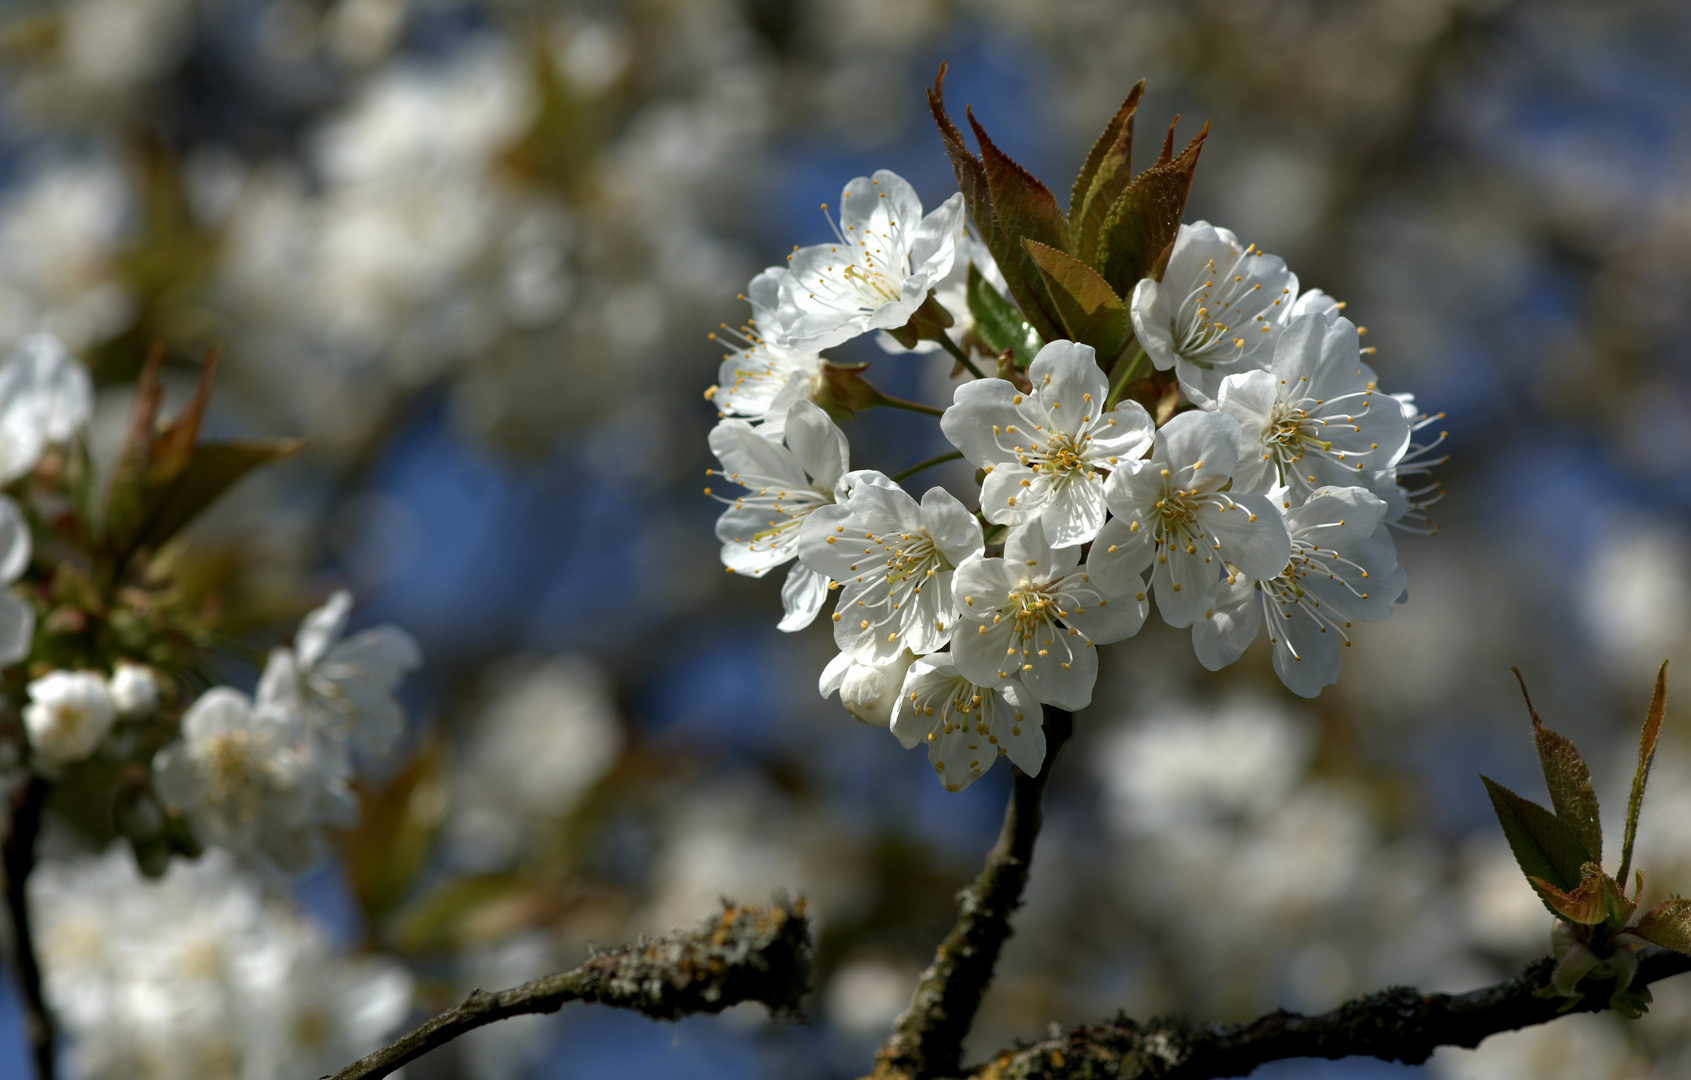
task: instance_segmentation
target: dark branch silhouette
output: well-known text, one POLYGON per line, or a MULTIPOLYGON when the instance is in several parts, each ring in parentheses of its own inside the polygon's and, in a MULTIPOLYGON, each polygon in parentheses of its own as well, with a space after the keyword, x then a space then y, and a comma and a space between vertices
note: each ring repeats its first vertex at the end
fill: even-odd
POLYGON ((877 1053, 874 1077, 919 1080, 956 1075, 960 1070, 961 1048, 993 973, 1002 945, 1011 936, 1010 917, 1019 906, 1028 877, 1034 843, 1042 825, 1041 802, 1046 783, 1061 748, 1072 733, 1072 714, 1049 707, 1045 711, 1046 755, 1041 772, 1035 777, 1014 769, 1012 791, 999 838, 975 883, 958 895, 959 917, 917 987, 910 1008, 896 1021, 895 1030, 877 1053))
MULTIPOLYGON (((1400 986, 1348 1002, 1333 1011, 1311 1017, 1280 1010, 1242 1025, 1200 1024, 1181 1018, 1158 1018, 1142 1025, 1123 1016, 1102 1024, 1084 1026, 1057 1037, 1001 1053, 970 1073, 981 1080, 1060 1080, 1107 1076, 1124 1080, 1190 1080, 1245 1076, 1266 1062, 1302 1057, 1334 1059, 1360 1055, 1413 1064, 1426 1061, 1438 1046, 1474 1047, 1490 1035, 1545 1023, 1560 1016, 1561 999, 1536 997, 1534 992, 1548 986, 1552 963, 1547 958, 1530 965, 1514 979, 1461 995, 1427 994, 1400 986)), ((1644 951, 1634 985, 1644 985, 1691 970, 1691 957, 1652 946, 1644 951)), ((1605 1011, 1612 983, 1584 984, 1585 996, 1570 1012, 1605 1011)))
POLYGON ((6 899, 12 938, 15 969, 23 999, 25 1032, 30 1047, 37 1080, 53 1080, 55 1073, 55 1024, 43 995, 41 973, 35 947, 27 899, 27 882, 35 862, 35 849, 44 807, 52 784, 33 773, 29 779, 12 792, 11 824, 0 852, 5 874, 6 899))
POLYGON ((809 988, 810 936, 802 905, 779 900, 769 908, 726 906, 721 915, 702 924, 699 928, 597 954, 572 971, 546 976, 496 994, 474 990, 461 1005, 440 1015, 334 1075, 333 1080, 371 1080, 389 1075, 403 1065, 475 1028, 517 1015, 556 1012, 565 1002, 584 1001, 634 1010, 655 1018, 673 1020, 692 1013, 715 1013, 745 1001, 761 1002, 780 1015, 793 1014, 809 988))

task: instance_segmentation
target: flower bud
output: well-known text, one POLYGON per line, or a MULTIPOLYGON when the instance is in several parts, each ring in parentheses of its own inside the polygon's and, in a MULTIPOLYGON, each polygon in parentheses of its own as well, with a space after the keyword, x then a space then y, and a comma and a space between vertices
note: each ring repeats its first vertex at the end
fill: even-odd
POLYGON ((109 689, 113 705, 118 715, 125 719, 140 719, 150 716, 158 710, 160 693, 156 676, 150 667, 125 660, 118 663, 109 682, 109 689))
POLYGON ((45 773, 54 773, 65 764, 90 757, 109 732, 115 719, 115 709, 105 679, 93 672, 55 671, 28 684, 29 702, 22 711, 24 724, 37 766, 45 773))

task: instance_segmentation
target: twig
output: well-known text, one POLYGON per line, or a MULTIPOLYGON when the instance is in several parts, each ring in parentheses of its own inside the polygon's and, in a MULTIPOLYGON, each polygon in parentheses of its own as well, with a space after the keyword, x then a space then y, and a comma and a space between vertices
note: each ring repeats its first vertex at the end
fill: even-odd
POLYGON ((934 416, 943 416, 945 410, 941 408, 892 396, 877 392, 877 397, 874 403, 882 406, 934 416))
POLYGON ((919 472, 931 467, 951 461, 960 459, 963 455, 960 451, 952 451, 925 460, 891 475, 889 479, 896 481, 902 481, 919 472))
POLYGON ((0 853, 5 875, 6 898, 12 936, 14 965, 24 1000, 26 1033, 34 1061, 37 1080, 53 1080, 55 1073, 54 1047, 56 1026, 43 996, 41 975, 33 938, 27 898, 27 882, 34 865, 35 848, 44 806, 51 789, 49 782, 34 774, 13 792, 10 827, 0 853))
POLYGON ((976 881, 959 895, 959 915, 952 929, 936 951, 935 959, 918 984, 909 1009, 897 1020, 894 1031, 877 1053, 873 1076, 880 1080, 918 1080, 955 1075, 960 1069, 961 1048, 991 977, 1002 946, 1011 934, 1009 919, 1019 905, 1028 876, 1033 847, 1041 826, 1041 798, 1059 750, 1072 733, 1072 715, 1050 707, 1045 711, 1046 757, 1037 777, 1013 769, 1013 786, 1000 836, 976 881))
MULTIPOLYGON (((1280 1010, 1243 1025, 1198 1024, 1182 1018, 1159 1018, 1142 1025, 1123 1016, 997 1055, 992 1061, 971 1071, 976 1080, 1061 1080, 1107 1076, 1130 1080, 1193 1080, 1245 1076, 1266 1062, 1302 1057, 1332 1059, 1361 1055, 1416 1065, 1427 1060, 1438 1046, 1475 1047, 1488 1036, 1555 1020, 1562 1001, 1535 997, 1534 991, 1548 985, 1552 964, 1547 958, 1533 964, 1512 980, 1461 995, 1424 994, 1412 988, 1396 987, 1346 1003, 1333 1011, 1312 1017, 1280 1010)), ((1652 946, 1644 951, 1634 985, 1643 985, 1691 970, 1691 957, 1652 946)), ((1612 984, 1592 983, 1572 1011, 1595 1012, 1606 1010, 1612 984)))
POLYGON ((969 371, 975 379, 982 379, 987 377, 973 361, 965 350, 959 347, 943 330, 929 340, 935 340, 963 367, 969 371))
POLYGON ((794 1014, 809 985, 810 937, 802 900, 795 904, 779 900, 768 908, 726 906, 720 916, 706 921, 699 928, 595 955, 573 971, 546 976, 495 994, 474 990, 464 1002, 335 1074, 332 1080, 367 1080, 387 1076, 411 1061, 477 1027, 519 1015, 554 1012, 569 1001, 591 1002, 634 1010, 655 1018, 672 1020, 694 1013, 715 1013, 745 1001, 759 1001, 779 1015, 794 1014))

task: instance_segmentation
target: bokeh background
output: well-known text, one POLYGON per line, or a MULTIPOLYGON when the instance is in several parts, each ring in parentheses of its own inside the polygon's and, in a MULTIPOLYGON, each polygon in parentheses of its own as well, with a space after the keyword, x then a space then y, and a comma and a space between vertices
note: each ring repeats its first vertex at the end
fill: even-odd
MULTIPOLYGON (((1691 886, 1691 366, 1691 10, 1674 1, 1326 0, 486 0, 10 0, 0 12, 0 346, 47 326, 91 364, 102 387, 95 439, 118 439, 131 380, 149 344, 161 341, 178 382, 211 343, 225 353, 211 426, 223 433, 308 436, 308 452, 246 485, 194 534, 184 571, 227 590, 227 627, 264 647, 332 586, 356 591, 359 626, 391 620, 416 634, 428 660, 408 687, 413 735, 395 759, 367 764, 364 823, 329 866, 271 885, 345 949, 397 956, 418 976, 417 1014, 581 959, 587 948, 694 922, 726 895, 755 902, 779 887, 809 897, 820 934, 812 1024, 774 1026, 755 1011, 665 1025, 600 1010, 500 1025, 411 1067, 414 1078, 856 1077, 909 993, 998 826, 1009 770, 947 796, 924 760, 816 695, 829 632, 777 633, 778 586, 722 574, 702 486, 718 323, 746 318, 736 294, 756 270, 829 233, 818 208, 854 176, 891 167, 934 205, 953 185, 921 93, 942 58, 954 111, 969 103, 998 143, 1063 194, 1085 148, 1135 79, 1149 79, 1139 125, 1142 162, 1168 116, 1213 121, 1188 210, 1286 258, 1303 282, 1349 301, 1388 389, 1414 391, 1450 432, 1437 536, 1404 538, 1409 604, 1359 634, 1340 684, 1307 703, 1277 684, 1262 641, 1228 672, 1203 672, 1185 636, 1158 622, 1106 652, 1097 698, 1056 767, 1028 901, 970 1044, 972 1055, 1121 1010, 1241 1020, 1274 1006, 1316 1010, 1395 982, 1455 992, 1498 979, 1547 947, 1548 919, 1512 866, 1476 774, 1539 793, 1527 719, 1508 667, 1520 666, 1546 719, 1588 753, 1607 811, 1619 810, 1655 665, 1674 659, 1667 732, 1639 843, 1651 895, 1691 886)), ((1597 1080, 1691 1076, 1691 985, 1677 980, 1642 1023, 1579 1016, 1411 1068, 1366 1062, 1280 1064, 1263 1077, 1597 1080)), ((944 448, 923 417, 868 414, 847 425, 859 465, 895 470, 944 448)), ((945 362, 864 347, 875 382, 943 403, 945 362)), ((24 1074, 13 993, 0 1020, 0 1074, 24 1074)))

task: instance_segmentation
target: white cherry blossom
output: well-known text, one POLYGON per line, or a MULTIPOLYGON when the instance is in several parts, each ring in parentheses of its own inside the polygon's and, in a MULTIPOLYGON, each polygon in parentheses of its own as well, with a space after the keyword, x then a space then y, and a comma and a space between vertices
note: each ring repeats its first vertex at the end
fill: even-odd
POLYGON ((725 415, 761 419, 779 405, 790 403, 781 401, 781 392, 797 375, 807 382, 819 373, 822 359, 814 349, 790 348, 780 340, 784 329, 778 315, 780 283, 787 271, 774 269, 762 272, 751 281, 746 295, 754 310, 750 324, 735 331, 724 325, 710 337, 714 340, 726 340, 738 347, 725 356, 718 373, 719 383, 706 394, 725 415))
POLYGON ((1105 520, 1104 475, 1141 456, 1151 444, 1155 423, 1139 403, 1127 400, 1107 412, 1102 408, 1110 388, 1092 347, 1065 340, 1045 344, 1027 369, 1031 390, 1024 394, 1007 380, 979 379, 957 387, 953 404, 941 417, 941 430, 972 464, 987 471, 981 494, 982 513, 989 521, 1014 526, 1037 523, 1050 546, 1065 547, 1084 543, 1094 537, 1105 520))
POLYGON ((1090 573, 1079 567, 1079 546, 1051 549, 1040 527, 1026 526, 1009 531, 1002 558, 973 557, 958 568, 952 588, 961 601, 951 652, 957 669, 973 683, 993 686, 1018 675, 1035 700, 1075 711, 1090 704, 1097 668, 1096 643, 1108 643, 1132 636, 1142 626, 1147 608, 1143 599, 1106 590, 1090 573))
POLYGON ((907 649, 918 655, 936 651, 949 642, 957 616, 951 580, 956 566, 984 550, 979 522, 956 498, 940 487, 930 488, 919 504, 894 482, 877 472, 859 473, 848 497, 841 503, 816 508, 800 530, 799 554, 804 566, 838 583, 840 596, 833 618, 836 645, 864 664, 885 664, 907 649))
POLYGON ((1284 509, 1292 553, 1282 572, 1260 581, 1238 572, 1231 572, 1221 587, 1213 608, 1193 623, 1193 646, 1200 661, 1213 671, 1233 663, 1254 640, 1266 620, 1273 649, 1273 666, 1285 685, 1303 697, 1315 697, 1323 687, 1337 681, 1353 623, 1379 621, 1389 616, 1407 581, 1388 531, 1381 527, 1387 513, 1387 503, 1363 487, 1322 487, 1303 504, 1284 509))
MULTIPOLYGON (((722 542, 721 557, 728 572, 758 578, 798 556, 800 530, 806 517, 818 507, 832 504, 848 492, 849 447, 845 437, 820 408, 806 400, 791 404, 782 422, 782 440, 769 438, 745 421, 731 419, 720 422, 709 435, 710 447, 724 468, 710 471, 746 489, 739 497, 717 497, 730 505, 718 519, 715 536, 722 542)), ((809 625, 820 610, 827 594, 827 577, 799 564, 794 565, 783 588, 784 617, 780 629, 793 632, 809 625)))
MULTIPOLYGON (((968 223, 958 239, 956 252, 950 272, 933 285, 933 297, 953 319, 953 324, 944 332, 956 343, 961 344, 975 325, 975 319, 969 307, 967 289, 971 263, 989 285, 1002 297, 1008 297, 1008 286, 999 267, 972 223, 968 223)), ((924 338, 909 349, 884 331, 876 336, 877 343, 884 351, 894 354, 910 352, 929 353, 941 350, 940 341, 924 338)), ((1015 300, 1006 300, 1013 305, 1015 300)))
POLYGON ((1243 436, 1241 459, 1235 471, 1235 489, 1256 494, 1287 487, 1293 506, 1302 503, 1317 487, 1355 485, 1373 488, 1383 497, 1398 485, 1389 468, 1404 453, 1410 433, 1402 402, 1378 390, 1376 373, 1362 360, 1356 326, 1344 317, 1307 313, 1294 318, 1278 340, 1271 369, 1230 375, 1221 384, 1218 409, 1237 420, 1243 436))
POLYGON ((842 652, 824 668, 819 681, 819 691, 823 698, 839 693, 841 705, 855 718, 866 725, 881 727, 889 726, 906 673, 916 657, 907 650, 884 664, 865 664, 842 652))
POLYGON ((29 702, 22 708, 22 718, 37 770, 53 776, 66 764, 90 758, 111 730, 116 718, 116 711, 105 679, 95 672, 58 670, 27 683, 29 702))
POLYGON ((1297 276, 1287 269, 1283 260, 1241 243, 1232 231, 1200 222, 1181 225, 1162 279, 1145 278, 1136 285, 1128 304, 1136 338, 1158 370, 1174 369, 1183 392, 1194 404, 1212 408, 1222 380, 1232 373, 1268 368, 1279 333, 1293 314, 1308 311, 1334 311, 1341 306, 1325 294, 1314 290, 1300 303, 1297 276))
POLYGON ((29 878, 29 899, 36 916, 45 992, 65 1030, 68 1056, 83 1080, 121 1080, 138 1077, 239 1077, 243 1080, 281 1080, 325 1075, 375 1048, 407 1017, 415 980, 392 958, 339 954, 320 931, 223 851, 207 851, 199 860, 172 860, 161 879, 142 877, 125 845, 111 845, 102 856, 79 855, 46 861, 29 878))
POLYGON ((836 242, 801 248, 788 257, 789 276, 780 281, 781 342, 789 348, 819 350, 838 345, 866 332, 902 327, 927 298, 930 289, 942 281, 951 270, 964 221, 963 197, 959 191, 924 218, 920 201, 910 184, 890 171, 880 169, 870 177, 855 178, 844 187, 836 242))
POLYGON ((1097 535, 1088 558, 1088 568, 1107 589, 1144 601, 1143 572, 1149 565, 1160 614, 1170 626, 1184 627, 1212 606, 1224 563, 1231 563, 1264 578, 1284 568, 1290 548, 1284 522, 1266 495, 1229 492, 1239 457, 1239 425, 1225 413, 1190 411, 1175 416, 1156 433, 1150 458, 1127 463, 1111 474, 1104 495, 1114 516, 1097 535))
POLYGON ((930 761, 946 791, 959 792, 988 771, 999 756, 1007 755, 1025 774, 1037 775, 1042 767, 1046 749, 1042 707, 1016 679, 1004 679, 979 685, 961 674, 945 652, 918 659, 907 672, 890 728, 907 750, 925 742, 930 761))
POLYGON ((299 870, 311 865, 324 852, 323 826, 351 826, 358 818, 358 805, 347 783, 353 769, 344 744, 337 744, 284 708, 254 701, 231 687, 218 687, 203 693, 183 715, 180 739, 161 748, 153 762, 155 790, 166 803, 183 811, 199 840, 238 852, 260 852, 282 869, 299 870))
POLYGON ((258 689, 259 704, 303 711, 303 718, 337 741, 350 739, 360 748, 375 755, 386 751, 404 730, 403 712, 393 693, 404 675, 421 664, 421 651, 410 635, 398 627, 384 624, 343 639, 352 604, 351 593, 338 589, 325 604, 303 618, 292 649, 274 649, 258 689))

